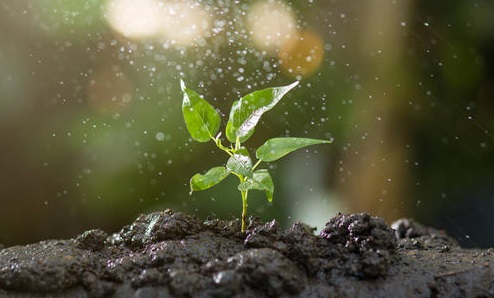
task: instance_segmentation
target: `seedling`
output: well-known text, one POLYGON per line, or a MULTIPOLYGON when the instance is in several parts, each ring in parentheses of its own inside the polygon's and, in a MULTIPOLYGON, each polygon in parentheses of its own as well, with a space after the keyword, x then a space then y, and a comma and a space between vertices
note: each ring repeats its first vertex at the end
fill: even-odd
POLYGON ((267 169, 257 169, 261 162, 272 162, 296 150, 310 145, 331 143, 329 140, 287 137, 269 139, 255 151, 255 155, 258 160, 254 163, 246 147, 242 145, 254 132, 255 127, 264 113, 272 109, 282 98, 285 94, 297 85, 298 81, 286 86, 268 88, 251 93, 233 103, 225 130, 227 139, 231 144, 227 147, 222 144, 221 136, 218 132, 221 120, 218 111, 197 93, 187 87, 181 79, 181 88, 183 95, 182 110, 187 128, 192 138, 199 142, 213 141, 217 147, 228 154, 229 158, 225 166, 213 167, 204 174, 194 174, 190 181, 191 194, 195 191, 205 190, 219 183, 231 174, 237 176, 239 180, 238 190, 241 192, 242 204, 241 231, 244 232, 246 227, 248 191, 253 190, 263 190, 269 202, 273 200, 274 187, 273 182, 267 169))

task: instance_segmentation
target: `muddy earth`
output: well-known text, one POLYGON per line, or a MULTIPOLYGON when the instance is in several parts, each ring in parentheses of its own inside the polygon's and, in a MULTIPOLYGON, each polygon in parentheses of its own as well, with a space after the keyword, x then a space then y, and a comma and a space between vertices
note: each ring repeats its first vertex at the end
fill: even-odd
POLYGON ((494 297, 494 250, 463 249, 443 233, 406 219, 397 220, 390 228, 382 219, 365 214, 339 215, 327 222, 323 231, 317 236, 312 228, 299 222, 288 229, 281 229, 276 221, 264 223, 252 218, 246 234, 240 233, 240 221, 226 221, 210 218, 204 221, 184 213, 167 210, 139 216, 133 223, 110 235, 101 230, 90 230, 70 240, 51 240, 29 245, 4 248, 0 250, 0 297, 494 297))

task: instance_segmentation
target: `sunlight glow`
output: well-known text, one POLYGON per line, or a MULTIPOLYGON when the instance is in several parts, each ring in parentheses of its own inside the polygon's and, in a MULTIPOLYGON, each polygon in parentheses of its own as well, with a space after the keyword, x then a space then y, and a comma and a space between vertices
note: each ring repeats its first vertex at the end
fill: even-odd
POLYGON ((258 2, 254 4, 248 12, 247 17, 247 26, 254 44, 258 49, 273 53, 277 52, 282 47, 284 43, 294 38, 298 35, 297 28, 297 22, 295 17, 290 8, 279 2, 258 2))
POLYGON ((125 37, 133 39, 137 39, 155 36, 162 29, 162 13, 160 10, 160 2, 156 0, 142 0, 138 1, 128 0, 108 0, 106 7, 106 17, 111 27, 125 37))
POLYGON ((209 30, 211 26, 211 21, 209 16, 203 7, 194 2, 174 1, 167 2, 164 2, 163 18, 164 22, 161 32, 164 38, 173 44, 182 45, 189 45, 195 43, 201 43, 209 30))
POLYGON ((172 44, 184 46, 195 44, 203 44, 205 38, 211 27, 211 19, 203 7, 194 1, 162 0, 143 0, 139 1, 127 0, 109 0, 107 3, 107 19, 110 25, 113 29, 127 38, 133 39, 154 38, 161 38, 172 44))

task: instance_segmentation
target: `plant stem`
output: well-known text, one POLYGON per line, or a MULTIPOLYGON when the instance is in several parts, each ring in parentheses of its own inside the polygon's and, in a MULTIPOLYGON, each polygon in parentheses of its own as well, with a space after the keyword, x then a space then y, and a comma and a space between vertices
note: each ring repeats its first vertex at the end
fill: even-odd
POLYGON ((235 146, 235 150, 238 150, 241 146, 240 138, 238 136, 236 139, 235 146))
POLYGON ((242 233, 245 232, 246 227, 247 211, 247 202, 248 190, 243 190, 242 192, 241 190, 242 200, 242 206, 241 227, 241 231, 242 233))
POLYGON ((252 171, 253 170, 260 164, 262 160, 258 160, 256 164, 252 167, 252 171))
POLYGON ((225 152, 229 155, 232 156, 233 154, 230 149, 222 145, 221 141, 218 134, 218 136, 217 138, 211 137, 211 138, 214 142, 217 147, 225 152))

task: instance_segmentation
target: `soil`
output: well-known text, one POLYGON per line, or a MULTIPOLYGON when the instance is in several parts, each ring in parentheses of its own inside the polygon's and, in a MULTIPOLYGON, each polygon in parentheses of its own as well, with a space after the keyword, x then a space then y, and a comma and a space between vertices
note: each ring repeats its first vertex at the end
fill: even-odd
POLYGON ((314 229, 302 223, 296 223, 288 229, 281 229, 276 221, 264 223, 252 218, 246 233, 240 233, 240 221, 226 221, 210 218, 204 221, 184 213, 167 210, 139 216, 133 223, 110 235, 101 230, 90 230, 70 240, 50 240, 28 245, 0 249, 0 297, 494 297, 494 250, 463 249, 442 232, 407 219, 400 219, 388 227, 382 219, 365 214, 339 215, 329 220, 321 233, 315 236, 314 229))

